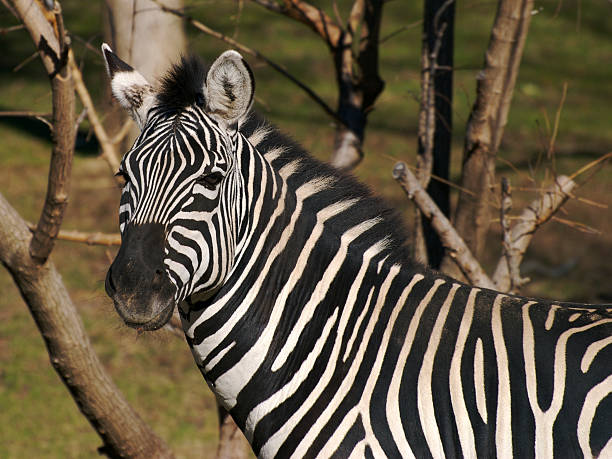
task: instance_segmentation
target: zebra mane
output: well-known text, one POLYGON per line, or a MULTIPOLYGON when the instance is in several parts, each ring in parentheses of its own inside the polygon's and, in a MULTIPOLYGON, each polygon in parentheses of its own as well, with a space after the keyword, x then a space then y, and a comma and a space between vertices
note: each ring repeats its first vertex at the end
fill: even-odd
POLYGON ((195 104, 200 106, 204 106, 206 102, 203 90, 208 69, 201 59, 196 56, 192 55, 190 56, 183 56, 180 61, 172 66, 160 80, 160 86, 157 96, 159 105, 171 111, 179 111, 188 106, 195 104))
POLYGON ((240 127, 241 133, 247 138, 254 139, 258 150, 265 155, 273 150, 281 152, 273 161, 273 167, 277 169, 297 160, 299 165, 294 176, 299 177, 299 182, 292 186, 297 187, 303 183, 318 179, 330 182, 323 191, 317 194, 317 199, 331 203, 343 201, 358 200, 349 212, 343 214, 344 223, 349 227, 376 218, 380 219, 380 223, 374 226, 375 230, 369 231, 365 244, 372 244, 387 238, 391 262, 415 266, 419 264, 412 260, 405 225, 395 210, 391 209, 382 199, 378 197, 364 184, 351 175, 341 171, 313 157, 301 146, 261 116, 252 112, 249 117, 240 127))

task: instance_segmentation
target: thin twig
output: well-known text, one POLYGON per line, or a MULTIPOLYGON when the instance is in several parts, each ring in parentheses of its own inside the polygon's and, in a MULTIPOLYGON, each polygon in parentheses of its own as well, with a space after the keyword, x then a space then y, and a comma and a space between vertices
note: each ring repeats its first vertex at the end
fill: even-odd
MULTIPOLYGON (((112 234, 97 232, 92 233, 73 230, 60 230, 56 239, 71 242, 83 243, 87 245, 116 246, 121 245, 121 238, 120 234, 112 234)), ((29 229, 33 232, 36 226, 32 223, 28 222, 27 225, 29 229)))
POLYGON ((575 178, 591 169, 592 168, 606 161, 611 158, 612 158, 612 152, 608 152, 608 153, 593 161, 584 166, 577 171, 570 175, 570 179, 574 180, 575 178))
POLYGON ((39 54, 38 50, 26 58, 12 69, 12 72, 16 73, 20 70, 26 65, 36 59, 36 58, 39 54))
MULTIPOLYGON (((553 216, 570 196, 577 185, 572 179, 566 176, 558 176, 554 184, 549 187, 522 212, 517 222, 513 226, 510 232, 510 242, 516 251, 516 266, 519 266, 526 250, 536 230, 553 216)), ((493 279, 498 290, 503 291, 507 291, 511 288, 508 264, 505 257, 501 257, 497 264, 493 279)))
POLYGON ((503 258, 505 259, 508 270, 509 293, 517 293, 518 290, 530 280, 526 278, 521 278, 520 273, 520 262, 522 258, 520 251, 511 235, 509 220, 507 217, 512 208, 512 201, 510 185, 506 178, 502 176, 501 183, 501 195, 500 222, 502 230, 502 238, 503 258))
POLYGON ((555 115, 555 118, 552 132, 547 151, 547 157, 551 163, 552 167, 553 173, 556 171, 555 154, 555 144, 558 133, 559 126, 561 114, 565 101, 567 95, 568 83, 564 81, 561 99, 555 115))
POLYGON ((78 134, 78 132, 80 125, 83 121, 87 115, 87 108, 83 108, 80 113, 78 117, 76 119, 75 126, 75 130, 78 134))
POLYGON ((331 117, 336 121, 344 126, 345 124, 335 111, 319 96, 309 87, 304 83, 294 76, 283 66, 274 62, 258 51, 248 47, 237 41, 219 32, 214 30, 195 19, 176 9, 170 8, 166 6, 158 0, 151 0, 160 7, 163 12, 172 14, 183 19, 197 29, 226 43, 247 54, 251 55, 265 63, 273 69, 284 76, 301 89, 331 117))
POLYGON ((125 121, 119 130, 114 136, 111 140, 111 144, 112 143, 116 145, 123 141, 130 131, 134 125, 133 119, 127 117, 125 121))
POLYGON ((18 118, 22 117, 35 119, 45 124, 52 132, 53 127, 49 119, 53 114, 48 113, 44 113, 29 111, 0 111, 0 117, 13 117, 18 118))
MULTIPOLYGON (((75 84, 75 88, 80 98, 83 105, 87 110, 87 116, 91 124, 102 150, 101 157, 106 161, 110 168, 113 175, 116 173, 119 167, 119 160, 116 146, 109 137, 96 111, 91 97, 83 80, 82 75, 75 61, 72 57, 69 62, 71 71, 75 84)), ((116 183, 120 184, 118 178, 116 183)))
POLYGON ((381 44, 389 40, 397 35, 422 24, 423 20, 422 19, 412 23, 402 26, 386 35, 380 39, 379 39, 378 43, 381 44))
POLYGON ((0 29, 0 33, 1 35, 5 35, 8 33, 15 31, 24 29, 26 27, 22 24, 17 24, 19 25, 16 25, 0 29))

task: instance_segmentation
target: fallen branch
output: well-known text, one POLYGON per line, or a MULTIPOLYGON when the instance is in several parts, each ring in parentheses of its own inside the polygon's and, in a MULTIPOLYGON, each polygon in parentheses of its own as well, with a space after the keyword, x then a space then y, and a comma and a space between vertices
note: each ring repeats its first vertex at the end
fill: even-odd
POLYGON ((404 162, 398 162, 393 169, 393 177, 402 187, 410 199, 416 204, 423 215, 430 220, 432 226, 438 234, 445 248, 455 262, 471 284, 485 288, 495 289, 495 284, 486 274, 465 243, 448 220, 421 186, 418 180, 404 162))
MULTIPOLYGON (((526 250, 537 228, 550 219, 569 197, 577 185, 572 179, 566 176, 559 176, 553 185, 548 188, 523 211, 510 231, 508 238, 508 244, 512 247, 514 260, 513 264, 518 268, 526 250)), ((506 257, 502 257, 498 263, 493 278, 497 290, 508 291, 513 287, 506 257)))

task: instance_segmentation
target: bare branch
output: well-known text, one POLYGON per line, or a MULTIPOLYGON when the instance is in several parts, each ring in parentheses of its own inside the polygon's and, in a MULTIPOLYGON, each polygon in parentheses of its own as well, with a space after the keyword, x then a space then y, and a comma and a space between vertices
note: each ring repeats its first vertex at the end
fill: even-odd
POLYGON ((501 195, 500 220, 502 231, 502 238, 503 258, 505 259, 508 270, 509 284, 508 293, 516 293, 523 285, 530 280, 527 278, 521 278, 520 273, 520 264, 522 257, 520 250, 511 236, 509 219, 508 217, 512 207, 512 200, 510 186, 508 180, 502 176, 501 185, 501 195))
POLYGON ((393 177, 402 187, 409 197, 418 207, 424 216, 430 220, 432 226, 438 234, 444 246, 471 284, 485 288, 494 289, 495 285, 486 274, 465 243, 457 233, 448 220, 422 187, 417 179, 403 162, 398 162, 393 169, 393 177))
POLYGON ((53 132, 53 126, 49 120, 49 118, 53 115, 49 113, 44 113, 29 111, 0 111, 0 117, 13 117, 18 118, 22 117, 35 119, 45 124, 53 132))
POLYGON ((96 430, 104 442, 104 452, 110 457, 152 458, 171 457, 172 453, 162 440, 154 434, 127 402, 104 368, 93 348, 74 305, 52 261, 42 265, 34 263, 27 250, 31 236, 24 221, 0 194, 0 260, 12 275, 41 333, 48 351, 51 363, 77 403, 82 412, 96 430))
POLYGON ((30 254, 37 264, 45 264, 53 248, 55 238, 59 230, 68 201, 70 186, 70 178, 76 133, 74 129, 75 111, 74 83, 67 65, 67 58, 70 52, 69 43, 66 37, 59 2, 56 2, 54 14, 54 25, 48 22, 43 12, 38 5, 18 0, 14 0, 14 7, 28 31, 37 45, 39 52, 51 81, 52 92, 53 124, 52 132, 53 144, 46 197, 40 218, 30 244, 30 254))
POLYGON ((155 3, 165 12, 182 18, 197 29, 226 43, 247 54, 251 55, 265 63, 273 69, 287 78, 302 90, 330 116, 336 121, 344 125, 344 122, 330 106, 308 86, 294 76, 283 66, 274 62, 258 51, 248 47, 237 41, 221 33, 210 28, 199 21, 187 15, 179 10, 167 7, 158 0, 151 0, 155 3))
POLYGON ((301 0, 283 0, 283 5, 276 4, 276 6, 267 0, 251 0, 270 10, 284 15, 308 26, 324 40, 331 49, 336 48, 340 45, 340 41, 343 31, 339 24, 330 17, 321 9, 301 0))
POLYGON ((0 35, 5 35, 10 32, 20 30, 26 27, 22 24, 17 24, 19 25, 16 25, 0 29, 0 35))
MULTIPOLYGON (((512 247, 514 260, 513 264, 518 268, 526 250, 536 230, 544 223, 550 219, 553 215, 565 202, 576 187, 576 183, 570 178, 566 176, 559 176, 553 185, 548 188, 522 212, 519 218, 510 231, 508 244, 512 247)), ((511 287, 511 278, 506 257, 502 257, 498 263, 493 278, 496 288, 501 291, 508 291, 511 287)))
MULTIPOLYGON (((98 232, 91 233, 74 230, 60 230, 56 239, 72 242, 84 243, 88 245, 119 246, 121 243, 121 238, 120 234, 109 234, 98 232)), ((27 221, 28 228, 33 232, 37 226, 27 221)))
POLYGON ((110 139, 98 115, 90 95, 84 82, 80 70, 72 57, 69 62, 73 80, 75 84, 75 88, 84 107, 87 111, 87 116, 91 124, 102 150, 101 154, 102 158, 106 161, 110 168, 113 175, 116 173, 119 167, 119 162, 116 144, 110 139))

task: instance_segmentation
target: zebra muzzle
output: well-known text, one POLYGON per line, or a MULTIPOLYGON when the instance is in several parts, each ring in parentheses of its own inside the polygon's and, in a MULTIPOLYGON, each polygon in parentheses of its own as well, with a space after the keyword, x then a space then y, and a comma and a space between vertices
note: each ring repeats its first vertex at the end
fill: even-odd
POLYGON ((107 274, 105 284, 106 292, 113 301, 118 314, 128 326, 141 330, 156 330, 166 324, 171 318, 176 302, 177 288, 171 281, 164 267, 163 261, 165 232, 164 227, 159 224, 146 224, 148 225, 130 226, 124 232, 121 247, 107 274))

